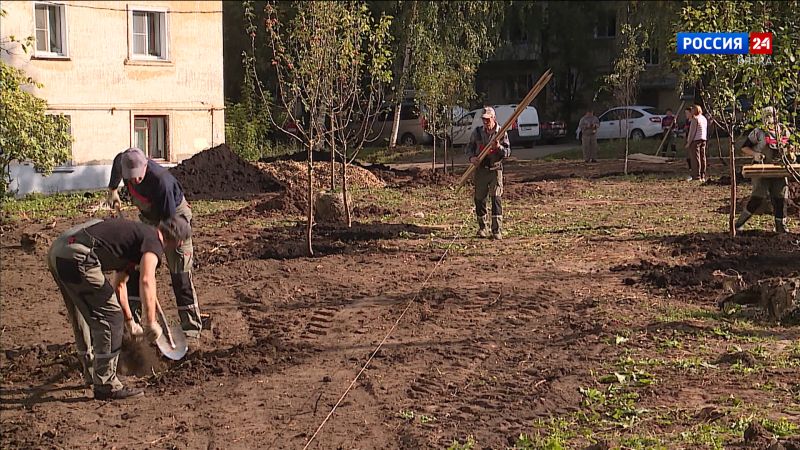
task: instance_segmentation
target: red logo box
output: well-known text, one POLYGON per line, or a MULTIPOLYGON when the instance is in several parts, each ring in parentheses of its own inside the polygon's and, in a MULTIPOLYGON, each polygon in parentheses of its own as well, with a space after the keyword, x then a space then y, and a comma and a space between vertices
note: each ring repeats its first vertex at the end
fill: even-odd
POLYGON ((749 35, 749 54, 756 54, 771 55, 773 52, 773 34, 768 32, 762 33, 751 32, 749 35))

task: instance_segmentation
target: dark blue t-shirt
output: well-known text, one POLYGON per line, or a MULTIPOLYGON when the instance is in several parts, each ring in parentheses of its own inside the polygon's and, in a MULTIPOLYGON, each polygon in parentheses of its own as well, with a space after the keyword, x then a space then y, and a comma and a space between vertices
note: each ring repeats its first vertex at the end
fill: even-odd
MULTIPOLYGON (((156 221, 164 220, 174 216, 178 205, 183 201, 184 195, 178 181, 168 170, 149 158, 147 168, 142 183, 134 184, 127 180, 123 180, 132 197, 136 197, 138 201, 148 206, 149 211, 142 211, 143 215, 149 219, 156 221)), ((121 162, 122 152, 115 157, 112 165, 111 176, 109 184, 109 189, 116 189, 122 179, 121 162)))

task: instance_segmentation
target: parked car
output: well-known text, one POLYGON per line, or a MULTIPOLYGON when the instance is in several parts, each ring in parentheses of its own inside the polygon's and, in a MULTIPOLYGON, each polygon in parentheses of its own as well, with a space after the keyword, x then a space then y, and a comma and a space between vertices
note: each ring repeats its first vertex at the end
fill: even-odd
MULTIPOLYGON (((432 136, 426 131, 427 127, 427 120, 416 104, 412 102, 402 104, 401 109, 397 141, 398 145, 411 146, 419 144, 430 144, 432 141, 432 136)), ((387 143, 391 137, 394 115, 395 106, 387 103, 381 110, 372 125, 372 130, 371 134, 368 138, 376 144, 382 145, 387 143)))
MULTIPOLYGON (((597 133, 597 139, 613 139, 624 138, 627 136, 634 140, 639 140, 660 135, 662 132, 661 122, 664 115, 657 113, 655 108, 650 106, 628 106, 626 107, 616 107, 610 109, 599 116, 600 124, 597 133), (626 121, 626 110, 629 111, 629 116, 626 121)), ((580 141, 580 127, 576 131, 576 138, 580 141)))
POLYGON ((567 126, 565 122, 556 120, 557 121, 545 121, 540 123, 541 138, 546 144, 554 144, 558 139, 563 138, 567 135, 567 126))
MULTIPOLYGON (((531 143, 541 138, 538 113, 534 107, 528 105, 512 126, 508 133, 511 145, 518 145, 526 143, 531 143)), ((481 115, 484 108, 479 108, 471 111, 464 115, 454 123, 451 141, 454 145, 466 145, 469 141, 470 136, 474 129, 482 125, 482 120, 481 115)), ((498 123, 501 126, 506 123, 513 113, 517 106, 515 103, 510 105, 494 105, 498 123)))

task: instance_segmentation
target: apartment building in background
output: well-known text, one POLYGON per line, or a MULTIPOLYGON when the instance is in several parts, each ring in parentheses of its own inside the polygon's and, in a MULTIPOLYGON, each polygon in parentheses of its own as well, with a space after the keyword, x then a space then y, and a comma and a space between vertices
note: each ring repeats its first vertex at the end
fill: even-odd
POLYGON ((0 25, 0 34, 6 43, 11 35, 17 39, 34 38, 33 47, 27 53, 17 44, 6 45, 1 57, 7 63, 23 70, 44 87, 32 89, 31 93, 48 101, 48 112, 68 115, 74 140, 71 160, 56 169, 52 175, 44 177, 24 162, 11 166, 12 188, 22 195, 32 192, 50 192, 102 188, 107 184, 114 155, 129 147, 140 147, 149 157, 167 165, 173 165, 203 150, 224 142, 224 123, 222 1, 142 1, 135 2, 111 1, 0 1, 0 7, 7 12, 0 25))

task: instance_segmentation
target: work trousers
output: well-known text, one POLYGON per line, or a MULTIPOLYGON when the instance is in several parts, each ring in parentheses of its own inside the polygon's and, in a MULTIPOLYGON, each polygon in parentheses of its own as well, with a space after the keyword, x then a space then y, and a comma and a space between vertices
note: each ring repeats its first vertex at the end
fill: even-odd
POLYGON ((597 159, 598 147, 597 138, 596 134, 588 135, 581 134, 581 138, 582 148, 584 160, 587 162, 597 159))
POLYGON ((68 230, 55 240, 48 253, 48 267, 62 295, 73 330, 75 341, 85 380, 92 383, 95 390, 114 391, 123 387, 117 376, 117 367, 119 354, 122 344, 124 325, 123 313, 113 288, 105 277, 99 261, 93 250, 94 242, 84 229, 100 221, 94 220, 68 230))
POLYGON ((753 177, 753 188, 752 193, 745 209, 751 213, 756 213, 764 200, 768 198, 771 200, 775 219, 784 219, 787 213, 788 183, 788 178, 767 178, 753 177))
POLYGON ((707 163, 706 152, 706 147, 707 141, 703 140, 693 140, 688 147, 689 154, 691 177, 695 179, 704 179, 706 176, 707 163))
POLYGON ((487 225, 487 198, 491 195, 491 227, 492 233, 500 233, 502 228, 502 207, 501 198, 503 190, 503 186, 502 169, 492 170, 483 167, 479 167, 475 172, 474 180, 475 184, 474 197, 477 220, 480 229, 485 229, 487 225))
MULTIPOLYGON (((202 324, 198 300, 192 278, 193 258, 193 246, 191 238, 182 242, 182 245, 174 249, 165 249, 165 253, 182 328, 186 335, 190 337, 198 337, 202 329, 202 324)), ((129 302, 133 314, 139 321, 141 312, 141 299, 139 293, 139 271, 132 271, 128 284, 129 302)), ((191 226, 192 212, 185 198, 176 209, 176 215, 185 217, 191 226)), ((140 221, 158 227, 158 222, 148 218, 145 214, 140 213, 140 221)), ((141 210, 146 206, 138 202, 134 196, 132 202, 141 210)))

